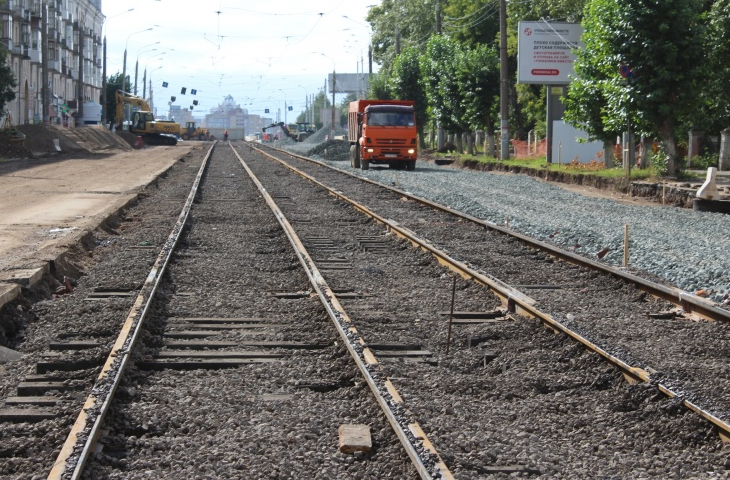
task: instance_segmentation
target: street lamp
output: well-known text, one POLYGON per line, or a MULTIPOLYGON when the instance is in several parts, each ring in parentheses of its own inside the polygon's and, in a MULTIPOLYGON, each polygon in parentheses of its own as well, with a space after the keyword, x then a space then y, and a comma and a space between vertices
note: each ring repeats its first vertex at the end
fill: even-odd
POLYGON ((286 94, 282 89, 278 89, 284 94, 285 106, 284 110, 285 114, 285 125, 288 125, 287 118, 287 105, 286 94))
POLYGON ((333 70, 332 89, 331 87, 332 93, 332 103, 331 118, 330 137, 334 137, 335 109, 335 101, 336 79, 336 68, 335 61, 331 58, 323 53, 320 52, 321 55, 329 59, 333 62, 333 70))
POLYGON ((115 15, 108 17, 104 23, 103 28, 103 61, 102 84, 102 124, 106 124, 107 94, 107 49, 106 26, 111 19, 134 10, 134 8, 130 8, 130 9, 115 15))
MULTIPOLYGON (((159 41, 152 43, 144 46, 139 49, 137 54, 137 58, 135 68, 134 96, 138 95, 137 94, 138 68, 139 61, 139 57, 143 50, 147 48, 148 47, 162 43, 159 41)), ((151 50, 156 50, 156 48, 155 48, 151 50)))
POLYGON ((126 66, 127 54, 128 44, 129 40, 133 35, 153 30, 153 27, 149 27, 149 28, 133 32, 128 36, 125 43, 125 47, 123 59, 122 85, 122 91, 126 93, 126 66))
MULTIPOLYGON (((369 75, 373 74, 372 73, 372 31, 371 26, 366 25, 351 18, 343 14, 342 17, 351 21, 368 29, 369 42, 368 47, 369 69, 369 75)), ((367 7, 372 7, 371 5, 367 7)))
MULTIPOLYGON (((146 98, 146 91, 147 65, 151 59, 156 58, 162 56, 167 53, 166 51, 149 57, 145 63, 145 68, 143 76, 143 98, 146 98)), ((161 60, 159 61, 163 60, 165 59, 159 59, 161 60)))
POLYGON ((150 71, 150 103, 149 101, 150 110, 153 114, 154 117, 154 103, 153 99, 152 82, 152 73, 164 67, 160 66, 150 71))

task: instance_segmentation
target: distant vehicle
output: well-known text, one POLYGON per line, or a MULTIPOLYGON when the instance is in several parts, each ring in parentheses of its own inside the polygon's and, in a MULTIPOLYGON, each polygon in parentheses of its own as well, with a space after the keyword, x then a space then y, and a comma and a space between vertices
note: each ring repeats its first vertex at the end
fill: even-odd
POLYGON ((177 145, 177 138, 181 133, 181 128, 179 124, 173 121, 160 120, 156 120, 148 104, 144 99, 118 89, 115 94, 116 104, 116 113, 117 129, 121 130, 124 124, 124 104, 127 103, 138 107, 139 109, 132 114, 132 118, 128 128, 129 132, 141 136, 145 143, 152 145, 177 145))
POLYGON ((207 133, 206 129, 196 127, 196 122, 187 122, 181 133, 181 138, 185 140, 195 139, 200 140, 213 140, 207 133))
POLYGON ((283 122, 273 123, 261 129, 265 133, 269 128, 280 127, 284 134, 290 138, 298 142, 302 142, 312 134, 315 132, 314 126, 309 123, 301 122, 288 126, 283 122))
POLYGON ((367 170, 371 164, 388 164, 390 168, 399 167, 414 171, 417 157, 417 135, 414 106, 414 101, 386 100, 358 100, 350 103, 348 113, 348 140, 350 144, 351 167, 367 170))

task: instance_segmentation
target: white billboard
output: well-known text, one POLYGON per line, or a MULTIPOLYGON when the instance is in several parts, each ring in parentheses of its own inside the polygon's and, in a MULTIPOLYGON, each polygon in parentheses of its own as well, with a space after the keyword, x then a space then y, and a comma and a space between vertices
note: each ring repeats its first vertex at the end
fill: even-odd
POLYGON ((540 21, 536 22, 520 21, 518 25, 518 83, 552 85, 564 85, 570 83, 569 75, 574 75, 574 65, 575 58, 574 49, 582 47, 580 40, 582 33, 582 28, 580 24, 540 21))
MULTIPOLYGON (((358 93, 367 91, 369 87, 369 75, 365 73, 349 74, 351 73, 336 73, 336 82, 335 89, 336 93, 358 93)), ((333 75, 329 74, 327 79, 329 92, 331 92, 333 88, 333 75)))

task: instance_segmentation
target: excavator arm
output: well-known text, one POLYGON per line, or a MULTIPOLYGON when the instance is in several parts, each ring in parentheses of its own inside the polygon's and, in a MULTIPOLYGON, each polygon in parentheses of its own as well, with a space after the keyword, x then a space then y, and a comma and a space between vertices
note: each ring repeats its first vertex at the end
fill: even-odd
POLYGON ((294 139, 295 141, 297 140, 297 136, 290 131, 284 122, 279 122, 277 123, 273 123, 267 126, 262 128, 262 132, 266 132, 267 129, 275 127, 280 127, 284 134, 290 138, 294 139))
POLYGON ((115 92, 116 106, 116 113, 117 129, 121 130, 123 128, 124 110, 124 104, 127 103, 138 107, 142 111, 151 111, 151 109, 147 102, 142 98, 133 95, 129 93, 118 90, 115 92))
POLYGON ((161 120, 155 120, 154 116, 146 100, 118 89, 115 93, 116 105, 116 120, 118 124, 118 129, 123 130, 124 124, 124 105, 127 103, 139 107, 132 115, 132 120, 129 126, 129 132, 138 135, 142 136, 147 144, 160 145, 173 145, 177 144, 177 138, 181 133, 181 129, 179 124, 173 121, 161 120))

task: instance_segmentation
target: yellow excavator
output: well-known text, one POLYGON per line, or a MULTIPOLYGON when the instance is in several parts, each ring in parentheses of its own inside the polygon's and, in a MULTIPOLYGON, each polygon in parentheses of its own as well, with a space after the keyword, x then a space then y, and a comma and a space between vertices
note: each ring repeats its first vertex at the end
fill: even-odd
POLYGON ((315 132, 314 125, 309 123, 301 122, 287 126, 283 121, 278 123, 274 123, 262 128, 262 132, 265 134, 266 130, 275 127, 280 127, 285 135, 297 142, 302 142, 315 132))
POLYGON ((124 105, 129 104, 138 107, 138 110, 133 113, 131 121, 128 128, 129 132, 142 137, 143 141, 149 145, 177 145, 177 138, 181 133, 181 128, 179 124, 173 121, 156 120, 147 102, 142 98, 133 95, 129 93, 119 90, 115 93, 116 103, 116 113, 117 129, 121 130, 123 128, 124 116, 124 105))

